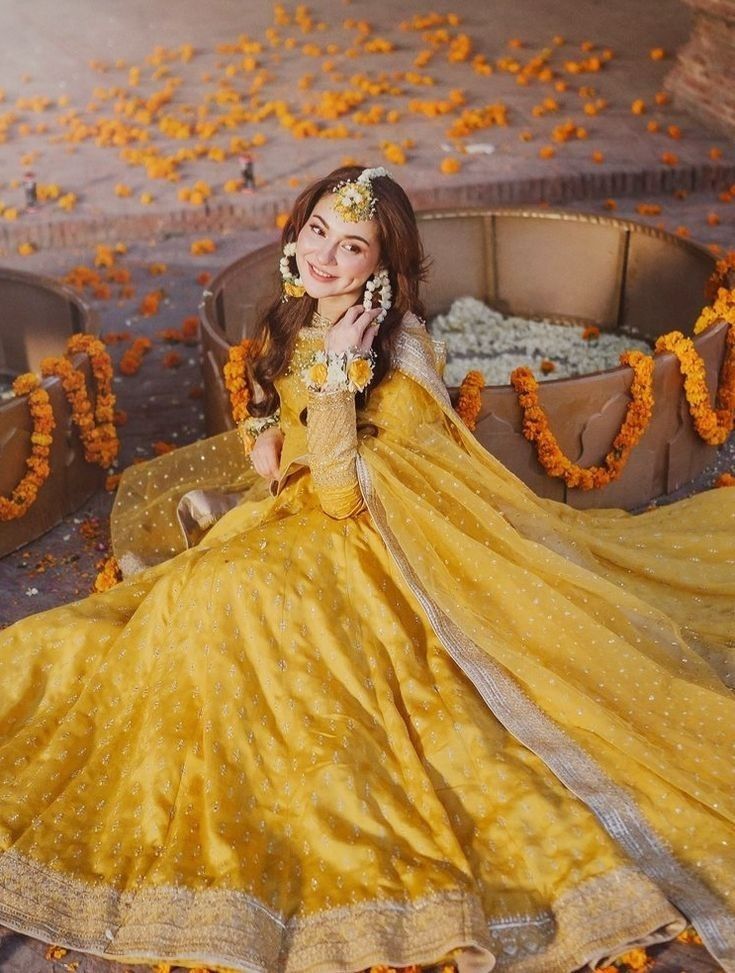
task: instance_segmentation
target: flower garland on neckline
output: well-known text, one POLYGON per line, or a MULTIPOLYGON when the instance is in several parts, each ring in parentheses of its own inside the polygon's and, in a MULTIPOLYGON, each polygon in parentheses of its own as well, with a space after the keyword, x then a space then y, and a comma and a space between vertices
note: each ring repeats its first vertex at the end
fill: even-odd
POLYGON ((32 373, 26 373, 17 377, 13 383, 13 390, 16 397, 27 396, 29 409, 33 423, 33 428, 30 436, 31 444, 31 454, 25 459, 27 471, 12 491, 11 497, 0 496, 0 521, 5 522, 22 517, 35 501, 39 490, 50 474, 48 459, 53 440, 52 433, 56 425, 48 392, 41 387, 39 377, 32 373))

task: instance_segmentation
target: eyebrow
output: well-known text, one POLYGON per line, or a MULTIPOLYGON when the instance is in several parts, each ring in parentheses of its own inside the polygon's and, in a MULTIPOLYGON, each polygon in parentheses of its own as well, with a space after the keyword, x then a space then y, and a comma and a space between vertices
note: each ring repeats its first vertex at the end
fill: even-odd
MULTIPOLYGON (((355 239, 360 241, 369 247, 370 243, 365 239, 358 235, 347 235, 344 239, 355 239)), ((329 226, 327 223, 322 217, 317 214, 312 214, 312 218, 318 219, 328 230, 329 226)))

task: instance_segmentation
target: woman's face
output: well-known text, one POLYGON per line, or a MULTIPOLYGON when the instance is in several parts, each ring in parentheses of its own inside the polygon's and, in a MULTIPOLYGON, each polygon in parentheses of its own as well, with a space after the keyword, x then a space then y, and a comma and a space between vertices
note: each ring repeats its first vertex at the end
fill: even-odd
POLYGON ((298 236, 296 243, 296 261, 300 277, 308 294, 317 300, 344 297, 345 308, 361 299, 365 283, 379 266, 380 254, 377 222, 373 220, 347 222, 334 210, 334 195, 328 192, 317 203, 298 236))

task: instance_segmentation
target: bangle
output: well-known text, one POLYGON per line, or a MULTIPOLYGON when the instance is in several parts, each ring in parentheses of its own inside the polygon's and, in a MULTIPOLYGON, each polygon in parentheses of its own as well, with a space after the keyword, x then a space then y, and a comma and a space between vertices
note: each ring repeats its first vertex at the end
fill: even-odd
POLYGON ((321 351, 316 352, 302 371, 302 377, 309 391, 326 392, 341 390, 361 393, 370 383, 374 375, 375 352, 371 349, 365 351, 355 348, 350 348, 346 352, 340 353, 321 351))
POLYGON ((241 438, 246 455, 250 453, 258 437, 268 429, 280 425, 280 407, 273 414, 263 417, 256 417, 250 416, 238 426, 241 438))

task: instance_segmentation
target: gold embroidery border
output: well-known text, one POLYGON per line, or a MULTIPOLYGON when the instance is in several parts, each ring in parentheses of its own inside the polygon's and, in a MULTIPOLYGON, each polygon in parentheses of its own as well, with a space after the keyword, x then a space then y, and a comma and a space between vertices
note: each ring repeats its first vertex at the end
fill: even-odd
POLYGON ((375 524, 404 579, 425 611, 435 633, 451 657, 468 677, 498 720, 522 743, 543 760, 559 780, 589 807, 610 835, 694 925, 708 950, 725 970, 735 972, 735 916, 721 899, 675 857, 673 851, 654 830, 637 806, 632 794, 613 782, 597 763, 525 695, 515 680, 462 632, 429 596, 404 554, 390 527, 383 505, 373 486, 368 466, 363 456, 358 454, 356 466, 363 498, 375 524))
POLYGON ((88 883, 32 860, 12 849, 0 855, 0 922, 17 931, 40 940, 124 963, 166 961, 178 965, 223 967, 250 973, 345 973, 385 962, 400 966, 431 963, 459 948, 459 966, 466 973, 489 973, 496 961, 489 949, 486 921, 478 897, 457 889, 412 900, 375 900, 287 919, 245 892, 216 888, 197 890, 175 886, 142 887, 135 891, 120 891, 108 885, 88 883))
POLYGON ((219 967, 251 973, 344 973, 380 964, 399 966, 434 963, 454 950, 459 973, 488 973, 492 969, 514 973, 565 973, 586 963, 595 964, 634 947, 672 939, 685 925, 685 920, 636 866, 626 866, 588 880, 560 896, 550 909, 536 914, 485 917, 478 897, 458 889, 413 900, 374 900, 287 920, 253 897, 233 890, 160 886, 125 892, 75 879, 11 850, 0 856, 0 920, 10 928, 40 940, 124 963, 165 961, 180 965, 219 967))

